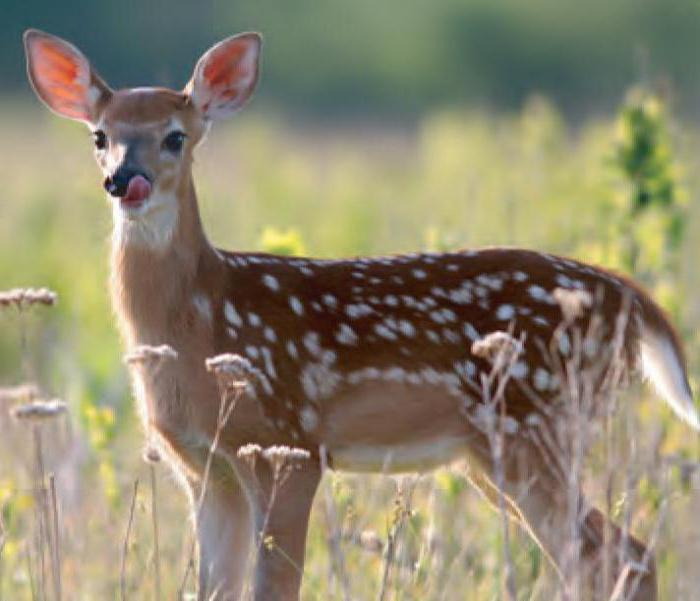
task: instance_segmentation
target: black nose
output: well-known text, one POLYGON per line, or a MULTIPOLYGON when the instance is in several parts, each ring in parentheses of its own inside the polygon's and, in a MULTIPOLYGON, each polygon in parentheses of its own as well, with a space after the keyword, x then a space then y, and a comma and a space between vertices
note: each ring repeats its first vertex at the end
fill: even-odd
POLYGON ((111 196, 118 197, 124 197, 127 191, 129 182, 134 176, 139 175, 145 176, 144 174, 132 168, 122 167, 117 170, 112 176, 108 177, 104 180, 104 188, 111 196))

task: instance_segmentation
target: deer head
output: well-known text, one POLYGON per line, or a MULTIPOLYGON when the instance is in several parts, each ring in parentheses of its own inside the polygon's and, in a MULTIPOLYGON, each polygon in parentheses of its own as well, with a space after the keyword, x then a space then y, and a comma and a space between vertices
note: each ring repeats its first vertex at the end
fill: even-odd
POLYGON ((82 53, 73 45, 57 37, 35 30, 28 30, 24 36, 28 75, 36 94, 56 114, 85 123, 92 133, 96 160, 104 176, 104 187, 112 204, 118 241, 160 246, 169 241, 184 210, 197 213, 191 177, 192 152, 205 134, 211 121, 224 118, 241 108, 252 95, 258 78, 261 37, 256 33, 245 33, 225 39, 211 48, 199 59, 189 82, 182 91, 153 87, 112 90, 96 72, 82 53))

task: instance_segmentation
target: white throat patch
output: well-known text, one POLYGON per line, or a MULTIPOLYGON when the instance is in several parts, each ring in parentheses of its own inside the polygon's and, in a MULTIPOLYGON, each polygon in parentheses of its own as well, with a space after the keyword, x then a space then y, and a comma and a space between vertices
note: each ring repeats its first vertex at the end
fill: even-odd
POLYGON ((155 190, 143 205, 137 208, 123 208, 118 198, 111 198, 113 213, 113 244, 120 246, 132 245, 157 250, 161 250, 168 246, 172 239, 178 220, 178 201, 174 193, 165 193, 155 190))

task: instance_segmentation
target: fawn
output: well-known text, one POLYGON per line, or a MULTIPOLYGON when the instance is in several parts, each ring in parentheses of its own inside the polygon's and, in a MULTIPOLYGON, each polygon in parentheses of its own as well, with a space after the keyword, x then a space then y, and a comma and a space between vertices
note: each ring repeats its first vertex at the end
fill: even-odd
MULTIPOLYGON (((199 599, 238 599, 251 564, 254 599, 298 599, 309 515, 323 467, 361 471, 415 471, 467 457, 475 484, 492 500, 504 500, 509 513, 528 529, 561 573, 570 551, 571 481, 565 447, 587 421, 604 411, 606 393, 626 381, 626 374, 638 369, 648 376, 676 413, 696 429, 700 428, 677 335, 657 305, 639 288, 621 276, 575 261, 529 250, 495 248, 449 253, 329 260, 229 252, 212 248, 202 228, 191 170, 194 149, 203 139, 211 122, 235 112, 249 100, 258 79, 261 39, 257 33, 243 33, 216 44, 200 58, 184 91, 160 88, 110 89, 73 44, 32 29, 24 35, 29 78, 39 98, 58 115, 81 121, 90 128, 114 219, 111 258, 111 297, 126 347, 167 344, 177 351, 177 358, 152 369, 142 363, 131 368, 134 390, 145 424, 157 433, 158 443, 193 500, 202 497, 195 519, 199 554, 199 599), (223 427, 219 422, 221 392, 205 368, 205 359, 225 352, 244 357, 253 374, 223 427), (269 463, 244 464, 238 449, 252 443, 262 446, 288 445, 308 451, 308 459, 284 481, 273 504, 268 504, 274 476, 269 463), (587 385, 590 390, 577 426, 560 435, 573 395, 587 385), (220 439, 212 458, 208 453, 218 427, 220 439), (581 387, 570 382, 585 371, 587 379, 581 387), (257 544, 262 536, 273 537, 274 547, 257 544), (208 456, 212 460, 209 481, 203 481, 208 456)), ((577 559, 590 590, 600 591, 600 574, 606 571, 635 600, 657 599, 652 553, 591 508, 574 482, 577 559), (605 566, 605 545, 613 546, 605 566)))

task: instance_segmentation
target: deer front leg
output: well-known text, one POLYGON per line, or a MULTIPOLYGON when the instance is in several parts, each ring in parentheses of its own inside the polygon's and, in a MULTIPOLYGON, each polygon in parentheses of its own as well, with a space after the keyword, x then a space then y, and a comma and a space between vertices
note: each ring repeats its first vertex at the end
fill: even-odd
MULTIPOLYGON (((247 466, 247 477, 243 477, 252 507, 255 525, 253 559, 254 563, 253 582, 253 599, 260 601, 274 599, 278 601, 298 601, 303 571, 307 530, 313 500, 321 475, 321 468, 315 460, 308 459, 298 463, 286 463, 281 466, 258 460, 254 467, 247 466)), ((239 465, 237 471, 241 474, 246 474, 246 468, 239 465)))
POLYGON ((207 484, 200 501, 201 485, 192 485, 192 499, 199 550, 199 578, 198 601, 236 601, 240 598, 246 579, 246 569, 252 546, 254 522, 249 501, 243 488, 233 477, 217 483, 212 477, 207 484))

